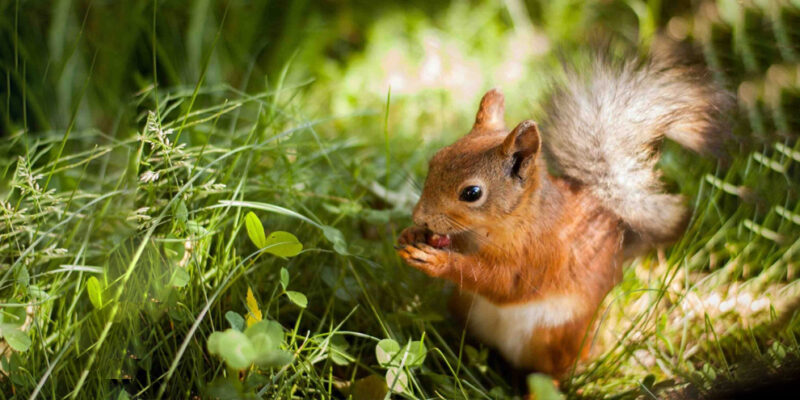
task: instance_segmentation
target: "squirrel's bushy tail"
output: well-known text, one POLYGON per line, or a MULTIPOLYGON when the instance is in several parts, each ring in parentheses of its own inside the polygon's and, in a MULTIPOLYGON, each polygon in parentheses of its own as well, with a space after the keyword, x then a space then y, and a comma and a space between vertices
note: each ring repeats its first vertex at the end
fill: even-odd
POLYGON ((684 229, 688 214, 681 196, 664 193, 655 164, 658 160, 658 143, 665 136, 697 152, 722 154, 722 141, 728 135, 726 114, 732 97, 712 84, 711 79, 696 68, 670 65, 653 61, 616 64, 604 60, 595 62, 587 71, 568 72, 568 78, 556 91, 547 113, 544 143, 555 167, 563 174, 586 184, 607 208, 618 215, 628 227, 649 243, 659 243, 674 240, 684 229))

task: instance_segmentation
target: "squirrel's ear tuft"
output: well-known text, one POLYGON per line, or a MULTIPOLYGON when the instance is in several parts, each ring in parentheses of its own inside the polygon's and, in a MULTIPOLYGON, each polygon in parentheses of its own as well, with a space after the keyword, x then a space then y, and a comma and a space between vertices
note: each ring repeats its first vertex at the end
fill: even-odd
POLYGON ((488 91, 482 98, 476 117, 474 127, 491 130, 497 130, 504 129, 504 95, 497 89, 495 88, 488 91))
POLYGON ((516 126, 506 137, 501 147, 501 151, 504 156, 513 156, 515 159, 511 173, 521 178, 525 177, 531 168, 535 164, 534 161, 541 148, 541 139, 537 124, 532 120, 525 120, 516 126))

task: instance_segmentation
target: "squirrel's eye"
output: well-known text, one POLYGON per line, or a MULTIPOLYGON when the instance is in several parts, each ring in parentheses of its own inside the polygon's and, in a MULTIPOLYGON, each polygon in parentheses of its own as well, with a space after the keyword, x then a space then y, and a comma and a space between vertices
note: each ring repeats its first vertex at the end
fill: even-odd
POLYGON ((480 199, 482 195, 482 189, 478 186, 468 186, 462 190, 459 199, 462 201, 470 202, 474 202, 480 199))

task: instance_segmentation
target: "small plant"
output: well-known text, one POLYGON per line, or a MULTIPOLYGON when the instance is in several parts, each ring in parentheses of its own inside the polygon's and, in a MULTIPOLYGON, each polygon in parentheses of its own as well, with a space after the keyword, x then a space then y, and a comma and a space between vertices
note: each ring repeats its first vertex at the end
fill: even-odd
MULTIPOLYGON (((265 234, 263 226, 258 218, 253 212, 249 212, 245 218, 246 229, 249 237, 255 246, 263 251, 280 257, 287 258, 295 256, 302 251, 303 246, 295 236, 289 232, 279 231, 272 232, 268 237, 265 234)), ((289 273, 285 268, 281 268, 280 273, 280 282, 283 292, 289 299, 293 303, 302 308, 306 308, 308 302, 306 296, 300 292, 287 290, 289 282, 289 273)), ((252 296, 252 292, 248 290, 248 308, 255 304, 255 300, 252 296)))
POLYGON ((247 313, 246 318, 234 311, 229 311, 224 315, 231 327, 223 331, 212 332, 207 341, 207 348, 210 354, 218 356, 223 360, 229 371, 228 377, 215 379, 206 389, 207 395, 213 398, 252 398, 257 388, 267 383, 262 371, 283 367, 293 362, 294 355, 287 348, 286 337, 283 326, 277 321, 264 319, 251 288, 248 287, 246 298, 247 313), (245 372, 243 383, 238 380, 240 370, 245 372))
POLYGON ((210 353, 221 357, 229 368, 237 370, 245 370, 254 365, 262 369, 281 367, 291 362, 293 354, 281 348, 285 345, 283 328, 278 322, 271 320, 262 320, 252 324, 242 331, 242 326, 232 323, 232 327, 222 332, 213 332, 209 337, 207 346, 210 353))
MULTIPOLYGON (((24 352, 30 348, 31 344, 31 339, 26 331, 26 321, 28 317, 24 307, 15 307, 13 308, 6 308, 0 311, 0 338, 15 351, 24 352)), ((4 350, 0 347, 0 353, 4 350)), ((3 342, 0 342, 1 347, 3 342)))
MULTIPOLYGON (((247 310, 245 317, 234 311, 229 311, 224 315, 231 327, 223 331, 215 331, 208 337, 207 346, 209 353, 220 357, 231 371, 227 381, 236 376, 235 371, 256 371, 282 367, 292 362, 293 354, 286 350, 287 346, 283 326, 277 321, 265 319, 251 288, 248 286, 245 302, 247 310)), ((254 245, 259 249, 259 253, 268 253, 283 258, 294 257, 302 251, 303 246, 293 234, 277 230, 267 236, 259 219, 252 211, 245 216, 245 225, 248 236, 254 245)), ((285 268, 281 268, 279 282, 283 292, 291 302, 302 308, 307 307, 307 298, 303 293, 286 290, 289 284, 289 271, 285 268)), ((212 384, 211 391, 225 393, 230 390, 242 391, 241 384, 223 381, 212 384)), ((247 382, 260 382, 258 378, 252 379, 248 376, 247 382)))
POLYGON ((280 257, 287 258, 295 256, 302 251, 303 246, 293 234, 282 231, 277 231, 273 232, 266 238, 263 226, 258 218, 253 212, 249 212, 245 218, 246 229, 249 237, 255 246, 263 252, 269 253, 280 257))
POLYGON ((395 340, 389 339, 382 339, 376 346, 376 356, 380 365, 387 370, 385 375, 386 383, 391 391, 402 393, 407 393, 409 390, 409 381, 406 369, 420 367, 423 363, 426 357, 427 351, 426 347, 422 341, 412 341, 401 347, 395 340))

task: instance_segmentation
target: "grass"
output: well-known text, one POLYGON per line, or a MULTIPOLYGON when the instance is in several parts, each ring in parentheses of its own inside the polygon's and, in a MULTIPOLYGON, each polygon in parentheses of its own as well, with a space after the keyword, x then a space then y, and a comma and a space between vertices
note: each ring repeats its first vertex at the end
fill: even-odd
POLYGON ((168 2, 91 4, 6 2, 0 5, 3 137, 0 147, 0 316, 5 354, 0 397, 116 398, 141 397, 371 398, 370 393, 386 393, 386 372, 407 377, 407 389, 396 398, 517 398, 526 392, 525 374, 510 370, 497 354, 469 338, 445 311, 450 287, 402 265, 391 245, 408 220, 430 154, 468 129, 480 93, 492 85, 505 88, 510 121, 536 114, 561 57, 577 56, 584 37, 601 32, 613 35, 620 48, 646 49, 656 29, 699 45, 720 81, 736 92, 741 112, 735 133, 741 138, 727 164, 713 162, 667 144, 661 166, 672 187, 688 196, 695 210, 689 230, 677 244, 634 260, 603 308, 598 358, 563 382, 561 390, 570 397, 659 398, 690 388, 705 391, 722 381, 746 382, 751 363, 777 369, 798 356, 797 276, 800 259, 800 146, 797 139, 798 59, 797 5, 788 1, 740 6, 724 0, 677 5, 638 1, 584 5, 569 1, 398 5, 220 3, 198 0, 187 5, 168 2), (279 347, 291 354, 291 362, 236 370, 210 349, 209 337, 258 314, 283 326, 279 347), (249 237, 245 216, 252 211, 267 232, 288 231, 304 245, 300 254, 282 257, 258 250, 249 237), (425 360, 387 361, 375 352, 392 344, 423 343, 425 360))

